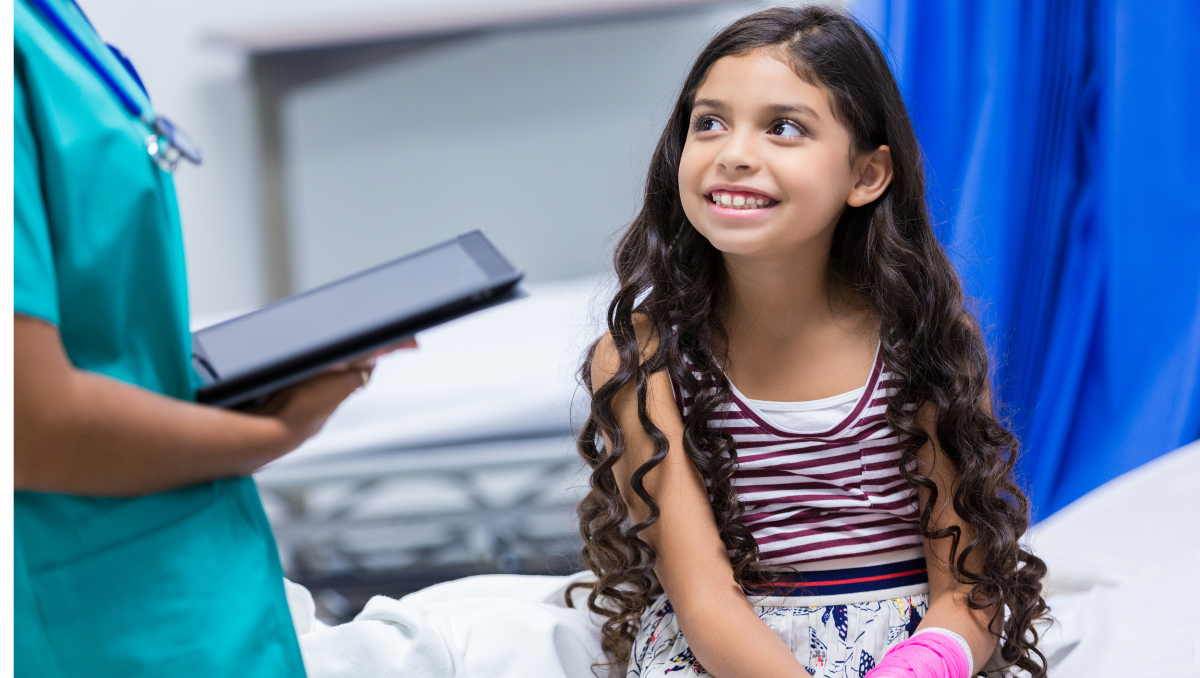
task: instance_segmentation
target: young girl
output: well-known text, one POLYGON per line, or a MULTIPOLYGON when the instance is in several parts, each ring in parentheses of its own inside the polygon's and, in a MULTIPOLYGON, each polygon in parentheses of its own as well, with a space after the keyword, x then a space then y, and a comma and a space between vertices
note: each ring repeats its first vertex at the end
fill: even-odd
POLYGON ((628 675, 813 676, 960 678, 977 675, 990 660, 1045 676, 1032 623, 1048 611, 1040 593, 1045 566, 1017 543, 1027 526, 1027 501, 1010 479, 1017 442, 993 415, 984 342, 926 215, 921 154, 898 89, 878 46, 856 22, 829 9, 770 9, 741 19, 716 36, 694 64, 651 162, 643 209, 621 241, 614 259, 621 287, 609 307, 609 333, 594 345, 581 372, 594 400, 578 446, 592 469, 591 490, 579 509, 585 561, 598 577, 588 603, 605 618, 602 644, 616 667, 627 665, 628 675))

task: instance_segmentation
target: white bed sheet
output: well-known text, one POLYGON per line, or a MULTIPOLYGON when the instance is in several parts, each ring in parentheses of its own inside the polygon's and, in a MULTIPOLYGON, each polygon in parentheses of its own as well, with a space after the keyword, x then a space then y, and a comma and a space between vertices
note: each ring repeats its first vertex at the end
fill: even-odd
MULTIPOLYGON (((1200 548, 1200 505, 1194 500, 1200 485, 1200 443, 1194 443, 1122 476, 1072 504, 1031 531, 1028 541, 1050 565, 1049 587, 1059 590, 1048 597, 1057 623, 1046 629, 1040 646, 1050 659, 1051 678, 1200 678, 1200 548)), ((310 678, 444 678, 468 676, 495 678, 538 676, 549 678, 591 678, 591 664, 600 658, 597 620, 579 605, 573 610, 562 604, 562 593, 571 582, 590 576, 585 572, 571 577, 490 576, 472 577, 435 586, 397 600, 376 596, 354 621, 330 628, 315 620, 311 597, 303 587, 288 583, 289 599, 310 678)))

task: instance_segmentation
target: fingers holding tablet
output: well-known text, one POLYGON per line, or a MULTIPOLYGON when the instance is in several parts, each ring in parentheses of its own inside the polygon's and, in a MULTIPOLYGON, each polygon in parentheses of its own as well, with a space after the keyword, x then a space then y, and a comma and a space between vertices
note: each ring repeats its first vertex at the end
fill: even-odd
POLYGON ((369 364, 341 369, 333 369, 281 390, 271 396, 261 405, 252 409, 251 413, 278 419, 289 432, 293 443, 297 445, 316 434, 340 404, 350 395, 364 386, 369 380, 373 365, 373 359, 369 364))

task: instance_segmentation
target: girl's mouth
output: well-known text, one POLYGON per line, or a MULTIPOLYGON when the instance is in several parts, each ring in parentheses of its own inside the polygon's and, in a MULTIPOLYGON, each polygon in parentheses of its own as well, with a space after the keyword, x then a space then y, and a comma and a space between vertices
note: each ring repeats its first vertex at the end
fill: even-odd
POLYGON ((748 210, 761 209, 773 206, 780 201, 755 193, 736 191, 716 190, 706 196, 709 202, 715 205, 729 209, 742 210, 748 210))

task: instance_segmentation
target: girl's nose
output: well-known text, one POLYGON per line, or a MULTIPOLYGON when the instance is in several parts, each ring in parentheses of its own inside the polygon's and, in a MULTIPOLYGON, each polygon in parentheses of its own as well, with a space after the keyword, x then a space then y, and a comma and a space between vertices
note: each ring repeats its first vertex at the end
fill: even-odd
POLYGON ((717 166, 724 171, 739 172, 751 171, 757 168, 758 160, 753 141, 748 135, 735 133, 729 135, 716 159, 717 166))

